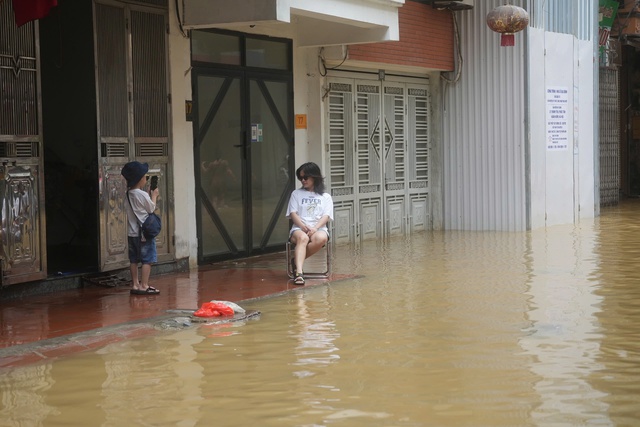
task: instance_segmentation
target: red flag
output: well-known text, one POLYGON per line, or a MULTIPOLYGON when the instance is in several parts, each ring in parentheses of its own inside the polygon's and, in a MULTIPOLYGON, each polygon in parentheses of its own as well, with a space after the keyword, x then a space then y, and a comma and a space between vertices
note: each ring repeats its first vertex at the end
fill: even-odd
POLYGON ((19 27, 28 22, 47 16, 51 8, 57 6, 57 0, 12 0, 16 25, 19 27))

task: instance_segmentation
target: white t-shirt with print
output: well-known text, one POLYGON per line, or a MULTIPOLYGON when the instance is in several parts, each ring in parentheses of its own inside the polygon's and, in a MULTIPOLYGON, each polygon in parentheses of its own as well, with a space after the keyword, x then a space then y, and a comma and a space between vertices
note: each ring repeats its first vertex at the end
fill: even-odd
MULTIPOLYGON (((286 215, 289 219, 291 212, 296 212, 307 226, 314 229, 316 225, 323 216, 328 215, 331 221, 333 218, 333 202, 331 197, 327 192, 320 195, 314 192, 311 192, 301 188, 293 191, 290 198, 286 215)), ((294 224, 291 230, 291 233, 301 228, 294 224)), ((329 233, 326 225, 319 229, 329 233)))

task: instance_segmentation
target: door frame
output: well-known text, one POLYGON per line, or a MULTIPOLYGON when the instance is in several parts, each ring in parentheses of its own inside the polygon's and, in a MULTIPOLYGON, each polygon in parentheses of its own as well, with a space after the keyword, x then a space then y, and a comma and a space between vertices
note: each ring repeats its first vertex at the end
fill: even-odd
POLYGON ((9 98, 3 100, 2 107, 8 107, 8 112, 3 110, 0 119, 6 132, 0 135, 0 201, 3 211, 3 234, 0 243, 0 287, 47 278, 47 254, 44 173, 43 121, 39 21, 31 21, 19 28, 14 24, 11 2, 0 3, 0 23, 7 24, 2 30, 4 35, 10 35, 14 42, 7 47, 11 50, 0 57, 0 81, 4 81, 9 98))
MULTIPOLYGON (((172 125, 169 54, 169 36, 166 30, 169 17, 167 8, 115 0, 93 0, 94 52, 96 91, 96 121, 99 173, 99 206, 100 223, 99 228, 100 238, 99 261, 100 271, 108 271, 128 267, 127 221, 124 206, 126 202, 126 184, 122 178, 120 172, 123 165, 133 159, 149 164, 149 174, 159 176, 160 182, 158 186, 160 193, 155 207, 165 222, 161 232, 156 238, 158 263, 175 261, 175 247, 173 233, 173 182, 171 168, 173 130, 172 125), (143 72, 134 70, 134 33, 132 15, 144 13, 162 18, 163 22, 158 27, 162 30, 163 58, 164 87, 166 98, 166 116, 158 120, 166 120, 165 135, 138 135, 135 126, 137 101, 142 101, 136 97, 135 77, 143 72), (105 134, 106 125, 102 121, 101 104, 110 100, 111 94, 101 84, 103 70, 98 65, 100 60, 98 44, 100 36, 97 22, 99 13, 98 9, 103 6, 121 10, 124 24, 124 69, 125 77, 120 88, 124 91, 120 95, 126 97, 126 135, 111 136, 105 134)), ((140 86, 139 93, 153 88, 140 86)), ((111 49, 114 47, 106 45, 103 49, 111 49)), ((148 52, 140 53, 141 59, 148 52)), ((138 114, 144 117, 144 109, 138 114)), ((135 28, 148 28, 144 26, 135 28)))
MULTIPOLYGON (((192 119, 194 143, 194 163, 196 167, 195 179, 196 193, 196 214, 198 247, 197 251, 199 264, 223 260, 240 258, 283 250, 287 241, 269 244, 269 238, 276 225, 278 215, 284 214, 288 197, 294 186, 293 174, 289 173, 289 182, 283 192, 259 246, 254 246, 253 231, 253 198, 250 182, 252 167, 251 146, 250 81, 276 81, 286 83, 290 94, 287 101, 288 117, 284 117, 289 129, 287 137, 289 161, 288 166, 289 172, 294 169, 294 135, 293 92, 293 74, 290 70, 285 73, 279 70, 274 71, 263 69, 196 64, 191 69, 193 101, 192 119), (237 248, 212 204, 202 205, 203 180, 200 171, 201 157, 200 150, 201 138, 199 108, 198 78, 203 75, 225 78, 236 78, 240 80, 240 103, 241 115, 240 119, 242 148, 241 161, 241 192, 243 203, 243 249, 237 248), (204 207, 230 251, 212 255, 205 255, 202 243, 203 223, 202 211, 204 207)), ((213 103, 222 103, 223 98, 217 99, 217 93, 213 103)), ((269 105, 271 111, 275 106, 269 105)))
MULTIPOLYGON (((426 91, 427 122, 432 123, 430 103, 430 79, 407 76, 390 76, 380 81, 377 74, 345 71, 327 76, 327 85, 330 89, 334 83, 338 86, 350 85, 350 92, 340 91, 343 95, 349 92, 353 106, 349 108, 345 104, 344 119, 345 123, 350 123, 350 129, 344 129, 344 141, 352 145, 353 153, 348 154, 351 160, 345 156, 345 174, 351 167, 353 180, 352 184, 346 181, 339 187, 329 180, 331 193, 334 198, 334 207, 336 220, 331 223, 335 243, 357 243, 367 238, 385 239, 394 234, 409 234, 414 231, 431 228, 430 173, 426 180, 425 189, 409 178, 410 155, 417 140, 409 141, 410 136, 416 137, 414 129, 410 129, 410 124, 415 124, 409 116, 411 91, 419 90, 426 91), (404 103, 404 158, 405 176, 403 181, 402 200, 395 200, 392 213, 390 196, 397 199, 401 195, 391 196, 387 187, 387 166, 384 159, 390 149, 383 146, 378 163, 380 174, 380 182, 366 183, 367 189, 362 191, 358 168, 358 119, 358 85, 370 85, 379 87, 377 106, 379 127, 378 134, 383 140, 386 134, 385 124, 385 88, 392 86, 402 86, 404 103), (399 215, 396 208, 401 208, 401 222, 393 221, 391 217, 399 215), (361 197, 364 195, 379 194, 377 200, 373 197, 361 197), (373 212, 379 212, 380 218, 374 218, 373 212), (379 190, 374 189, 379 184, 379 190)), ((331 108, 330 103, 332 91, 325 101, 326 122, 325 131, 326 138, 331 138, 331 108)), ((333 171, 330 163, 341 160, 331 156, 332 140, 325 140, 328 155, 323 166, 325 170, 333 171)), ((431 171, 432 156, 429 154, 426 168, 431 171)), ((429 153, 431 150, 431 136, 429 131, 428 139, 429 153)))

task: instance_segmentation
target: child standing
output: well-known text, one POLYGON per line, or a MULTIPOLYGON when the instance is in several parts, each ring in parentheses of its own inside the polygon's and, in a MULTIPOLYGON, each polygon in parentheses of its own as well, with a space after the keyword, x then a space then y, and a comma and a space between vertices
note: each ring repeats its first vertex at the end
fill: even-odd
POLYGON ((150 213, 154 212, 159 191, 156 187, 148 193, 142 189, 147 183, 148 178, 147 174, 149 167, 147 163, 142 163, 134 161, 124 165, 121 172, 127 182, 127 200, 124 205, 128 220, 127 232, 128 238, 128 252, 132 282, 131 295, 156 295, 161 292, 148 284, 151 270, 151 264, 157 262, 157 254, 155 238, 148 240, 141 233, 140 227, 150 213), (142 263, 140 281, 138 277, 138 263, 142 263))

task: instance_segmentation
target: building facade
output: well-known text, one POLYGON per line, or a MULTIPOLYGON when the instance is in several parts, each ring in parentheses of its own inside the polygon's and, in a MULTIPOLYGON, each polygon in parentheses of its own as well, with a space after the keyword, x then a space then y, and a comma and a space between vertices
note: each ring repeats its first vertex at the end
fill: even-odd
POLYGON ((542 20, 554 2, 520 2, 532 14, 532 25, 518 36, 515 48, 499 48, 496 35, 485 26, 486 15, 499 1, 436 2, 428 0, 239 0, 230 8, 225 0, 186 0, 178 3, 165 1, 60 0, 46 17, 17 27, 9 0, 0 1, 0 84, 3 88, 0 119, 3 216, 3 286, 61 276, 117 272, 127 266, 122 165, 133 159, 150 163, 150 174, 159 176, 164 233, 158 239, 160 270, 184 269, 209 262, 283 250, 290 226, 284 215, 289 194, 297 184, 294 173, 297 165, 310 160, 320 164, 335 203, 332 244, 350 243, 434 229, 522 230, 596 215, 594 140, 593 80, 593 34, 586 30, 596 10, 583 4, 576 8, 575 34, 542 20), (567 107, 562 148, 546 146, 550 90, 560 88, 567 107))

